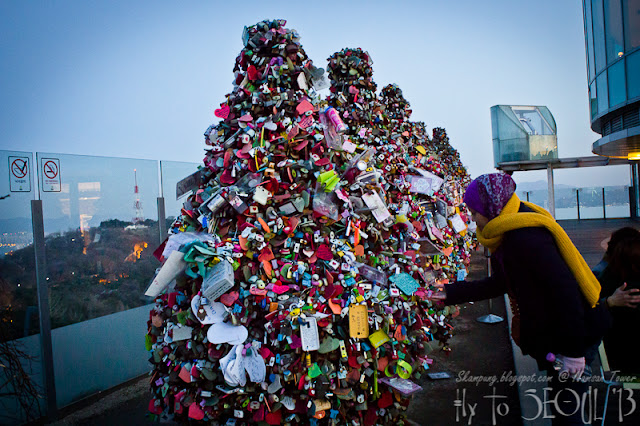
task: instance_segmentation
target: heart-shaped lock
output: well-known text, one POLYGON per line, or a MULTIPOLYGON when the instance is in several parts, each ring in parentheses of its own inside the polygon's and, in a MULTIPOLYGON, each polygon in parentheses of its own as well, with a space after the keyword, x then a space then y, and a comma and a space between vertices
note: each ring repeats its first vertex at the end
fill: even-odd
POLYGON ((225 120, 229 117, 230 109, 228 105, 227 104, 223 104, 222 103, 221 108, 215 110, 214 113, 215 116, 221 118, 225 120))
POLYGON ((236 291, 231 291, 233 292, 226 293, 221 296, 219 300, 223 304, 228 307, 232 306, 239 297, 239 293, 236 291))
POLYGON ((333 254, 331 250, 328 245, 324 244, 321 244, 316 251, 316 257, 322 260, 329 261, 333 259, 333 254))

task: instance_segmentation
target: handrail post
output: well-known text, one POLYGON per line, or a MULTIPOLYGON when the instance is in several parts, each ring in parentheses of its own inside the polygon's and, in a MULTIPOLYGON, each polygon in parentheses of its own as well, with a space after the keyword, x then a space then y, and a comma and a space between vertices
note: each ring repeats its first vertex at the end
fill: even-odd
POLYGON ((606 211, 605 194, 605 189, 603 186, 602 191, 603 215, 603 219, 606 219, 606 211))
POLYGON ((580 205, 579 192, 580 188, 576 188, 576 193, 577 211, 577 219, 579 220, 581 219, 580 212, 580 205))
POLYGON ((165 210, 165 206, 164 197, 158 197, 157 200, 158 220, 159 240, 159 244, 162 244, 167 237, 166 215, 165 210))
POLYGON ((33 236, 33 242, 35 257, 36 280, 38 301, 42 366, 47 406, 47 416, 48 420, 52 421, 56 420, 58 416, 53 357, 50 314, 49 295, 46 268, 45 240, 44 233, 42 200, 31 200, 31 207, 33 236))
MULTIPOLYGON (((492 299, 488 299, 489 314, 478 317, 476 321, 488 324, 493 324, 498 323, 503 321, 503 318, 499 316, 492 313, 492 299)), ((484 254, 487 260, 487 275, 489 278, 492 274, 490 258, 490 254, 487 248, 485 246, 484 250, 484 254)))

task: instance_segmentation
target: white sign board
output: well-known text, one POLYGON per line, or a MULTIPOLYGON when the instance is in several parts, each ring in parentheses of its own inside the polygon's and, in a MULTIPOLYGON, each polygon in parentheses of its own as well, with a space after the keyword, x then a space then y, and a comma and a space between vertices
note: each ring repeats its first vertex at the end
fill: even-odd
POLYGON ((31 192, 31 184, 30 159, 29 157, 15 156, 8 156, 9 168, 10 192, 31 192))
POLYGON ((61 192, 61 178, 60 161, 56 158, 41 158, 40 170, 40 174, 42 178, 42 192, 61 192))

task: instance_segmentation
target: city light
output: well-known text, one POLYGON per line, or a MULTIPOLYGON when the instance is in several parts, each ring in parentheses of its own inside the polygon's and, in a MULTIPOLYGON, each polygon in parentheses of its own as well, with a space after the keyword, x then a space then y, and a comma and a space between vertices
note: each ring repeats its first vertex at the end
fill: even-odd
POLYGON ((640 151, 638 152, 633 152, 628 154, 628 160, 640 160, 640 151))

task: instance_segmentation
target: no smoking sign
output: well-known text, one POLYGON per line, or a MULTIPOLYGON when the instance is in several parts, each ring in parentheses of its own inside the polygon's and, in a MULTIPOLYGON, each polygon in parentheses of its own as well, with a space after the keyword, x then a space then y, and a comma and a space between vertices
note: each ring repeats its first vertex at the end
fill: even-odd
POLYGON ((40 173, 42 177, 42 192, 61 192, 60 164, 59 159, 55 158, 41 158, 40 161, 41 166, 40 169, 40 173))
POLYGON ((30 159, 29 157, 13 156, 8 156, 9 168, 10 192, 31 192, 31 184, 30 159))

